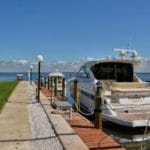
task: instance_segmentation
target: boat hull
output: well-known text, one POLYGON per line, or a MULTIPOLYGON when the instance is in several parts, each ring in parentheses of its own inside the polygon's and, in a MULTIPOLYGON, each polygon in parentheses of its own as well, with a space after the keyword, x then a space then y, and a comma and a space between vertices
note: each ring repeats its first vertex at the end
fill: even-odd
POLYGON ((135 120, 126 120, 120 119, 116 117, 105 114, 103 114, 103 120, 105 121, 109 121, 122 126, 132 127, 136 128, 134 127, 143 127, 150 126, 150 122, 149 119, 141 120, 143 119, 137 120, 139 119, 135 120))
MULTIPOLYGON (((147 113, 143 112, 140 113, 140 111, 137 115, 137 112, 131 114, 129 113, 125 113, 121 115, 122 114, 116 114, 118 113, 114 111, 114 115, 112 115, 112 113, 106 110, 109 109, 108 106, 105 106, 105 108, 103 103, 102 114, 103 121, 108 121, 122 126, 133 127, 141 127, 150 126, 150 119, 149 121, 150 112, 147 113)), ((80 107, 86 111, 88 115, 89 113, 92 114, 94 113, 95 100, 90 98, 92 96, 88 96, 93 94, 88 93, 90 94, 86 94, 83 92, 81 92, 79 98, 80 103, 80 107)), ((146 108, 141 107, 143 108, 141 109, 147 109, 148 107, 147 105, 146 108)))

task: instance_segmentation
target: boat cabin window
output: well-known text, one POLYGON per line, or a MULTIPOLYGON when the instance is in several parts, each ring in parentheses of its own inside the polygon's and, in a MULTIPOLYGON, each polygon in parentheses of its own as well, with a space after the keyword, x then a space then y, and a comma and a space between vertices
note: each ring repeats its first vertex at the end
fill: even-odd
POLYGON ((77 75, 77 77, 82 78, 89 78, 89 72, 87 67, 86 66, 82 66, 79 71, 77 75))
POLYGON ((95 65, 91 67, 91 69, 96 79, 101 80, 116 80, 118 82, 132 82, 133 80, 133 68, 132 64, 124 63, 119 63, 121 62, 117 63, 118 62, 111 63, 113 62, 109 63, 105 62, 107 63, 103 63, 95 64, 95 65))

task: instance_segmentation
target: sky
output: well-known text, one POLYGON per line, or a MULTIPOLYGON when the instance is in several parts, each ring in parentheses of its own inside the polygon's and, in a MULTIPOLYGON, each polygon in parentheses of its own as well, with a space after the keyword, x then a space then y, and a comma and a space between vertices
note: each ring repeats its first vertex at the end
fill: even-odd
MULTIPOLYGON (((28 62, 28 64, 36 62, 36 56, 39 54, 43 55, 44 60, 43 63, 50 64, 52 62, 68 61, 69 62, 84 58, 99 58, 109 56, 113 56, 112 48, 129 48, 137 50, 139 56, 146 58, 150 57, 150 8, 150 0, 0 0, 0 58, 1 62, 28 62)), ((0 62, 0 71, 2 71, 1 66, 2 66, 0 62)), ((5 71, 5 67, 3 63, 3 68, 5 71)))

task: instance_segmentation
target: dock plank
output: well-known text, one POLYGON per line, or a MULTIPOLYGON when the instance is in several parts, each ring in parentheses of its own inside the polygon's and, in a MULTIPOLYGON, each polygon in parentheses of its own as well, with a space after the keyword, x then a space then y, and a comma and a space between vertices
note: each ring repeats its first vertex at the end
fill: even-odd
POLYGON ((103 149, 112 150, 125 150, 125 148, 124 148, 109 136, 105 134, 102 130, 94 128, 94 125, 88 120, 79 114, 80 113, 73 112, 72 120, 68 120, 69 125, 71 126, 78 135, 88 147, 91 150, 103 149))

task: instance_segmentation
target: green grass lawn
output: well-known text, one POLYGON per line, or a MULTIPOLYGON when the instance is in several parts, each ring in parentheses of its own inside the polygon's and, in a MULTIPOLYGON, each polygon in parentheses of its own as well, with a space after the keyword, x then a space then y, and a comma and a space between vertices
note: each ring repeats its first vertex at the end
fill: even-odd
POLYGON ((19 81, 15 80, 13 81, 0 81, 0 113, 2 109, 10 96, 12 92, 15 88, 17 85, 19 81))

